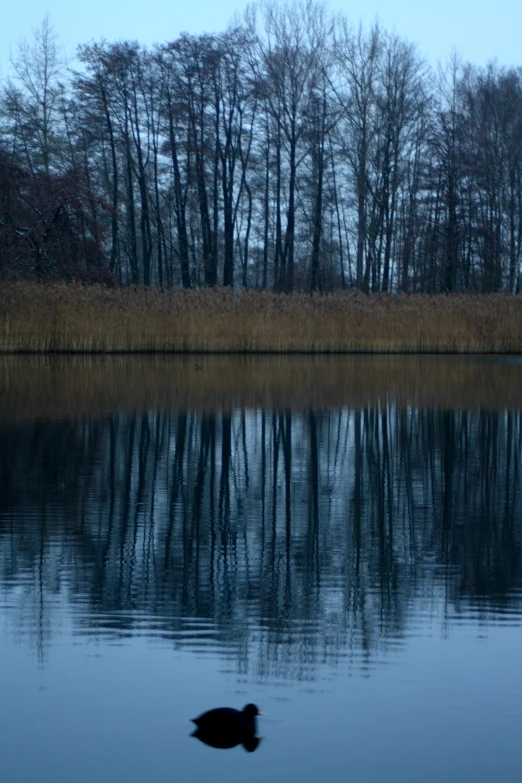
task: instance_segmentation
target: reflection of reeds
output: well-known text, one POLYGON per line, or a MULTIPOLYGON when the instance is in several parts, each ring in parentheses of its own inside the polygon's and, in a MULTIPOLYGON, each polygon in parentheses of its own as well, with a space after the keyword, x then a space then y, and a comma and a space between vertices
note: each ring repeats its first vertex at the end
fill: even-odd
POLYGON ((189 291, 165 291, 141 288, 111 289, 70 284, 45 285, 23 283, 4 285, 0 290, 0 351, 140 352, 144 351, 229 352, 379 352, 489 353, 522 351, 522 297, 505 295, 398 296, 376 295, 369 297, 355 292, 313 296, 301 294, 279 295, 270 293, 221 289, 189 291))
POLYGON ((182 410, 229 411, 235 408, 274 408, 294 410, 344 408, 358 409, 392 402, 400 406, 502 410, 519 410, 522 397, 522 363, 515 359, 489 359, 485 357, 401 356, 232 356, 222 355, 198 357, 197 371, 193 358, 186 356, 5 356, 0 356, 0 418, 80 416, 120 412, 182 410))

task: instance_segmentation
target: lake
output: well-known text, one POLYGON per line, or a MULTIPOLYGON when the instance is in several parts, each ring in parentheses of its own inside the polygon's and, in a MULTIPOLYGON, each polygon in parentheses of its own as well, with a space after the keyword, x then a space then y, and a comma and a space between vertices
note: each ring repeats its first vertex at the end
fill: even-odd
POLYGON ((7 783, 120 783, 175 781, 357 781, 517 783, 522 779, 522 366, 521 357, 132 357, 2 356, 0 360, 0 718, 2 778, 7 783), (256 750, 212 748, 192 736, 191 718, 216 706, 242 707, 250 701, 262 708, 256 750))

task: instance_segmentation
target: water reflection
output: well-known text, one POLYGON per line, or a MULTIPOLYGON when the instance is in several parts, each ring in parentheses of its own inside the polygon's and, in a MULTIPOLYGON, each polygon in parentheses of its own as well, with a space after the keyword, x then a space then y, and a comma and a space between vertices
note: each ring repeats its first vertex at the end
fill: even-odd
POLYGON ((0 424, 0 580, 16 631, 43 655, 54 630, 59 603, 66 598, 74 617, 74 633, 87 637, 118 639, 137 634, 222 657, 236 671, 274 678, 314 679, 319 664, 336 665, 341 658, 362 672, 411 634, 418 613, 440 617, 441 628, 471 614, 479 622, 521 623, 522 581, 521 413, 401 408, 390 403, 359 409, 318 410, 258 409, 155 411, 90 418, 0 424))
POLYGON ((240 745, 248 752, 254 752, 259 746, 261 742, 261 738, 254 736, 243 736, 236 734, 224 734, 220 732, 210 732, 199 728, 190 735, 207 745, 219 749, 231 749, 240 745))

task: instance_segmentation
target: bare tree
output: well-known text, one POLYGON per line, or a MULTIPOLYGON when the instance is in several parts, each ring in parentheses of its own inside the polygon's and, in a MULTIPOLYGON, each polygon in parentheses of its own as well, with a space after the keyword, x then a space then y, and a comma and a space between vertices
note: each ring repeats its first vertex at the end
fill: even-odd
POLYGON ((357 243, 356 266, 356 286, 368 289, 369 281, 369 265, 365 264, 365 255, 369 218, 369 173, 371 148, 378 130, 376 95, 379 60, 382 44, 382 35, 379 27, 374 25, 367 36, 360 27, 357 33, 353 34, 345 20, 341 19, 336 34, 334 51, 337 67, 337 75, 333 86, 336 97, 343 114, 341 151, 348 161, 352 172, 355 187, 357 210, 356 225, 357 243))
POLYGON ((251 9, 249 18, 253 34, 257 35, 258 53, 256 73, 259 92, 277 128, 277 188, 279 192, 281 181, 281 152, 285 153, 288 173, 286 224, 282 248, 276 247, 276 254, 281 257, 275 260, 278 267, 279 279, 275 281, 276 286, 290 292, 294 287, 297 176, 299 168, 309 151, 303 144, 311 97, 321 70, 321 53, 326 46, 329 33, 329 25, 324 5, 308 1, 284 5, 268 2, 251 9), (256 13, 260 10, 261 26, 257 24, 256 13))
POLYGON ((6 88, 7 104, 10 108, 13 136, 22 145, 33 170, 42 169, 48 175, 53 164, 59 165, 57 150, 59 142, 59 99, 65 94, 63 80, 65 75, 66 59, 47 14, 38 28, 33 29, 30 40, 24 39, 19 42, 16 55, 11 58, 11 63, 14 73, 14 81, 8 81, 6 88))

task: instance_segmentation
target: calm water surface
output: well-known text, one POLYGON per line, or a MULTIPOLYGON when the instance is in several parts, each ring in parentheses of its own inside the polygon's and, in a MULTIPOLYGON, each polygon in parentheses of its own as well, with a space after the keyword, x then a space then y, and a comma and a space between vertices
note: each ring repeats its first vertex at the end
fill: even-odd
POLYGON ((227 360, 226 367, 208 360, 170 359, 160 365, 131 360, 20 359, 0 361, 0 723, 2 778, 7 783, 132 783, 136 781, 359 781, 513 783, 522 781, 522 364, 516 360, 348 359, 227 360), (214 706, 241 706, 253 700, 267 715, 258 721, 258 750, 216 750, 191 737, 191 718, 214 706))

